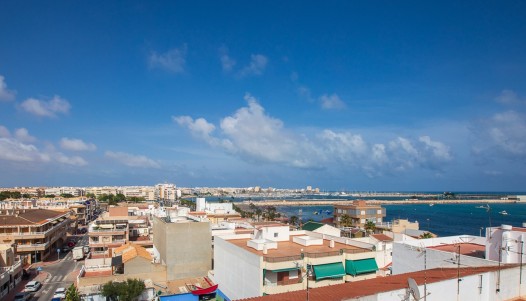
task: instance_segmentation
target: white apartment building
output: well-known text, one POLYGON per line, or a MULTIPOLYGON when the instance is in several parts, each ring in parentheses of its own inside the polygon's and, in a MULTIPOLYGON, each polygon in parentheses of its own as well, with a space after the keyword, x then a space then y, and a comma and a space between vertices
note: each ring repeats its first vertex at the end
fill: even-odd
POLYGON ((178 195, 177 194, 176 185, 174 184, 156 184, 155 187, 154 193, 154 197, 156 200, 160 200, 175 201, 178 195))
POLYGON ((303 231, 289 231, 289 225, 267 223, 256 224, 252 234, 245 234, 217 236, 214 241, 214 280, 225 294, 232 299, 238 299, 255 297, 267 294, 275 294, 344 283, 348 281, 356 281, 375 277, 378 266, 375 259, 376 253, 373 249, 373 245, 343 238, 333 237, 328 238, 322 234, 303 231))
POLYGON ((54 187, 50 188, 46 188, 45 191, 45 195, 52 195, 59 196, 62 194, 70 194, 76 197, 84 196, 85 194, 85 190, 84 188, 74 187, 54 187))

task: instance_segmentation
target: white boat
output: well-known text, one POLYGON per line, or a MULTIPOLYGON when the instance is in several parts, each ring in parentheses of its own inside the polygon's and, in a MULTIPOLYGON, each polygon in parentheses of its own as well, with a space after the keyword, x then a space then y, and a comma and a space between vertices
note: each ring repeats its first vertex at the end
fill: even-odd
POLYGON ((504 210, 502 211, 500 211, 499 214, 504 215, 508 215, 508 213, 504 210))
POLYGON ((430 203, 429 206, 434 206, 434 203, 430 203))

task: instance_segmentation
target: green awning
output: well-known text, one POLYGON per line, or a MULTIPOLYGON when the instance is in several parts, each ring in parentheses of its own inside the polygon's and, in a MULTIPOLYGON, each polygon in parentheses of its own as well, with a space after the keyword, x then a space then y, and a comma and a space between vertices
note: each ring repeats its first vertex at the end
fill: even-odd
POLYGON ((275 273, 282 272, 297 270, 299 270, 299 268, 297 267, 292 267, 290 268, 286 268, 274 270, 268 270, 275 273))
POLYGON ((328 278, 339 278, 345 276, 345 270, 343 264, 340 262, 336 262, 338 263, 333 263, 313 266, 316 280, 320 280, 328 278))
POLYGON ((345 269, 346 273, 354 276, 362 274, 370 273, 378 271, 378 267, 375 259, 373 258, 367 258, 369 259, 355 260, 346 260, 346 267, 345 269))

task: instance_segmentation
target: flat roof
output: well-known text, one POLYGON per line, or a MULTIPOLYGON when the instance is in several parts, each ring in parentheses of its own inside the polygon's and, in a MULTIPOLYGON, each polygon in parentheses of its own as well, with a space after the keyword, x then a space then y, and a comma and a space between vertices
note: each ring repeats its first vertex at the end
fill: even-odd
MULTIPOLYGON (((335 241, 335 245, 334 248, 329 247, 330 241, 324 239, 322 245, 318 245, 304 246, 297 243, 293 242, 294 235, 290 235, 289 241, 277 242, 278 248, 276 249, 268 249, 267 254, 263 254, 263 251, 260 251, 247 246, 247 242, 252 239, 231 239, 226 241, 257 255, 264 257, 276 258, 297 255, 301 255, 302 251, 308 253, 319 253, 339 251, 340 249, 349 250, 361 250, 364 252, 369 252, 370 250, 364 248, 360 248, 355 246, 339 243, 335 241)), ((305 236, 305 234, 297 235, 298 236, 305 236)))

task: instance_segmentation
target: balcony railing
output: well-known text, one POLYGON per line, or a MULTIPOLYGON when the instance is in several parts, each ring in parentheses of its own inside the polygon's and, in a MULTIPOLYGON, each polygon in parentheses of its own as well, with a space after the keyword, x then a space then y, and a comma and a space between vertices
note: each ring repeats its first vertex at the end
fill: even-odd
POLYGON ((294 255, 292 256, 274 257, 265 257, 263 258, 265 262, 278 262, 293 261, 302 260, 301 255, 294 255))
POLYGON ((41 250, 45 250, 49 244, 49 243, 45 242, 47 243, 29 244, 17 244, 17 251, 30 251, 41 250))
POLYGON ((59 228, 65 224, 66 224, 70 221, 67 219, 65 219, 65 220, 57 224, 51 228, 45 231, 41 232, 24 232, 10 233, 10 235, 11 235, 18 238, 28 236, 33 236, 44 235, 44 236, 54 231, 59 228))
POLYGON ((330 252, 309 253, 307 251, 305 254, 306 257, 313 258, 327 257, 334 256, 338 256, 340 255, 340 251, 332 251, 330 252))

